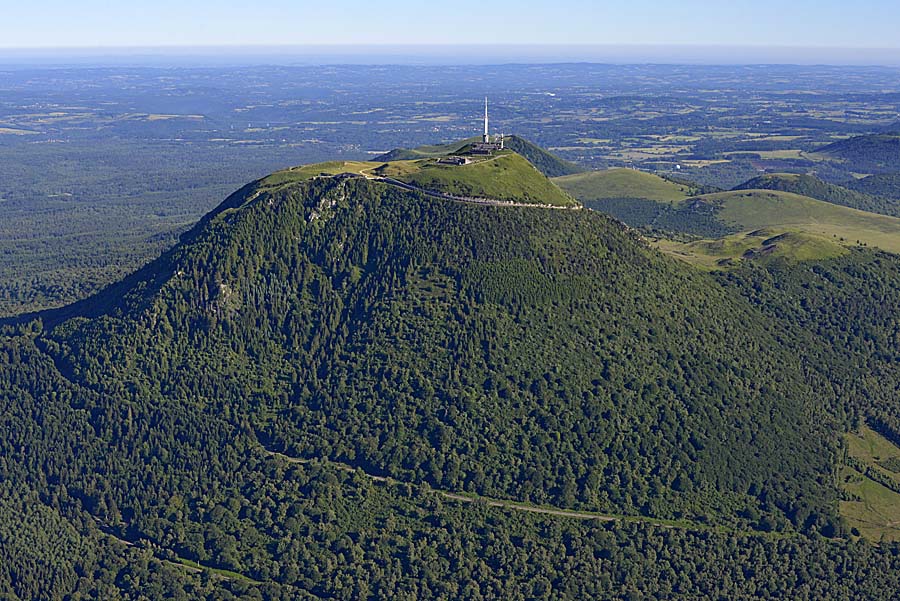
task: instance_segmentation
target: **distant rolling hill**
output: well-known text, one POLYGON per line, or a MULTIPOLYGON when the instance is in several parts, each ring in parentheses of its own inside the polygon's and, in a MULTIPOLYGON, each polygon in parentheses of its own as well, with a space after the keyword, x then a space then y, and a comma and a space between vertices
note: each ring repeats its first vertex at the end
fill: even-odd
POLYGON ((781 173, 777 174, 767 174, 748 181, 736 187, 735 190, 773 190, 793 193, 838 205, 844 206, 870 212, 894 216, 900 216, 900 204, 889 199, 825 182, 811 175, 781 173))
MULTIPOLYGON (((560 158, 540 147, 518 136, 507 136, 504 141, 505 147, 517 153, 530 162, 547 177, 555 177, 583 172, 583 168, 575 164, 560 158)), ((428 158, 435 158, 456 153, 468 145, 477 142, 480 138, 472 138, 465 140, 448 144, 423 146, 413 149, 395 149, 372 160, 384 162, 428 158)))
POLYGON ((817 150, 814 155, 822 158, 841 161, 847 165, 851 170, 862 173, 900 172, 900 134, 873 134, 855 137, 830 144, 817 150))

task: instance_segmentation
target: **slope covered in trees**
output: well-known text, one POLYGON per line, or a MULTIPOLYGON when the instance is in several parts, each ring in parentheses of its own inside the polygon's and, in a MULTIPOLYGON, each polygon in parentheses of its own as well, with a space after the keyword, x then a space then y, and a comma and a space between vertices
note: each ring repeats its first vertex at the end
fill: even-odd
MULTIPOLYGON (((155 263, 85 303, 7 325, 0 340, 0 411, 5 418, 0 447, 1 479, 50 510, 73 550, 115 543, 90 523, 149 551, 146 580, 184 559, 228 571, 216 587, 188 572, 169 582, 191 596, 465 598, 617 597, 695 592, 718 595, 786 590, 812 598, 828 589, 877 594, 896 589, 893 554, 861 543, 820 541, 847 534, 838 518, 833 468, 846 413, 841 371, 814 377, 782 338, 796 331, 765 317, 770 308, 650 250, 615 221, 588 211, 479 206, 438 200, 362 178, 316 178, 274 186, 259 182, 236 192, 155 263), (431 488, 607 513, 674 520, 675 529, 623 522, 584 522, 443 501, 431 488), (322 464, 323 457, 404 482, 390 486, 322 464), (287 464, 267 451, 279 451, 311 463, 287 464)), ((52 597, 95 582, 94 571, 60 571, 52 597)), ((118 595, 129 595, 121 570, 112 577, 118 595)), ((0 586, 14 587, 14 577, 0 573, 0 586)))
POLYGON ((894 134, 869 134, 850 138, 830 144, 817 150, 816 154, 827 158, 844 162, 854 171, 864 173, 900 172, 900 135, 894 134))
POLYGON ((860 179, 854 180, 844 185, 851 189, 866 194, 886 198, 894 201, 900 203, 900 173, 889 173, 887 174, 874 174, 860 179))

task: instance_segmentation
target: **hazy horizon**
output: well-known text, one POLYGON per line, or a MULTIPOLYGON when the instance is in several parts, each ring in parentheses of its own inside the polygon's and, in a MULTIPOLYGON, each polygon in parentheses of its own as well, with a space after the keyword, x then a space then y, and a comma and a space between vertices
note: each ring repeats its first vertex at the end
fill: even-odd
POLYGON ((279 45, 115 46, 40 48, 0 48, 0 64, 7 66, 214 66, 359 64, 364 65, 464 65, 573 63, 747 65, 763 64, 895 67, 900 66, 900 48, 860 48, 856 47, 627 44, 590 45, 582 44, 490 44, 429 45, 339 44, 333 45, 279 45))

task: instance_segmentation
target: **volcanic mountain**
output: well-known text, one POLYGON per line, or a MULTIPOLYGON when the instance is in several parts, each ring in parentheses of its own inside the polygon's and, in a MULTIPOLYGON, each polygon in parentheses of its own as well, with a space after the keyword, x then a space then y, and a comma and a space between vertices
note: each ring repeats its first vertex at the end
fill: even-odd
MULTIPOLYGON (((609 541, 602 532, 551 521, 565 518, 661 525, 687 532, 738 532, 763 546, 774 529, 783 536, 842 535, 833 471, 839 447, 835 420, 822 417, 826 394, 783 338, 791 332, 748 298, 649 247, 624 224, 578 206, 518 154, 502 154, 493 165, 419 163, 323 164, 281 172, 243 187, 182 237, 181 242, 135 275, 78 305, 7 325, 0 343, 2 415, 9 426, 1 441, 3 482, 44 505, 55 521, 96 522, 104 533, 153 550, 162 559, 214 568, 241 587, 258 580, 296 595, 332 596, 365 582, 383 592, 403 590, 401 574, 416 571, 430 592, 457 578, 458 568, 428 559, 463 544, 457 559, 484 590, 517 596, 492 575, 476 575, 478 562, 492 561, 494 574, 519 571, 534 591, 543 577, 497 551, 490 538, 540 547, 542 538, 607 561, 609 541), (491 198, 504 161, 524 176, 500 198, 491 198), (505 517, 524 508, 534 517, 505 517)), ((548 553, 547 563, 570 574, 583 594, 604 589, 589 576, 591 562, 567 569, 548 553)), ((32 546, 20 536, 7 552, 24 566, 32 546)))

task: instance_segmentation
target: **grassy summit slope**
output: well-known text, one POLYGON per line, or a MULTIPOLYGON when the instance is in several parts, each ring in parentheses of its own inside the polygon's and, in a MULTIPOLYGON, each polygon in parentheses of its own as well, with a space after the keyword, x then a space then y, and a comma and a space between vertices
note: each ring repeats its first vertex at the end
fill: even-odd
POLYGON ((301 166, 277 172, 260 180, 256 191, 267 191, 321 177, 327 177, 342 174, 352 174, 374 179, 385 177, 408 183, 427 191, 439 192, 450 195, 528 204, 544 204, 563 207, 575 207, 578 203, 542 174, 522 156, 509 150, 497 152, 493 157, 471 157, 473 162, 465 165, 442 164, 436 159, 401 160, 388 162, 337 161, 301 166))
MULTIPOLYGON (((538 146, 518 136, 507 136, 504 140, 506 148, 515 152, 530 162, 542 173, 548 177, 554 177, 577 173, 584 171, 582 167, 558 157, 538 146)), ((448 144, 423 146, 413 149, 396 149, 373 159, 377 161, 386 162, 427 158, 437 158, 457 153, 468 145, 479 142, 481 138, 470 138, 465 140, 448 144)))
POLYGON ((413 184, 424 189, 444 192, 455 196, 480 197, 515 202, 546 204, 557 206, 577 206, 576 202, 520 155, 511 151, 502 151, 493 157, 462 166, 439 164, 433 161, 423 161, 417 171, 396 176, 399 180, 413 184))
POLYGON ((462 148, 480 141, 481 137, 474 137, 463 140, 446 144, 426 145, 412 149, 398 148, 378 156, 373 159, 377 162, 387 162, 407 160, 414 160, 426 158, 437 158, 447 156, 459 152, 462 148))

